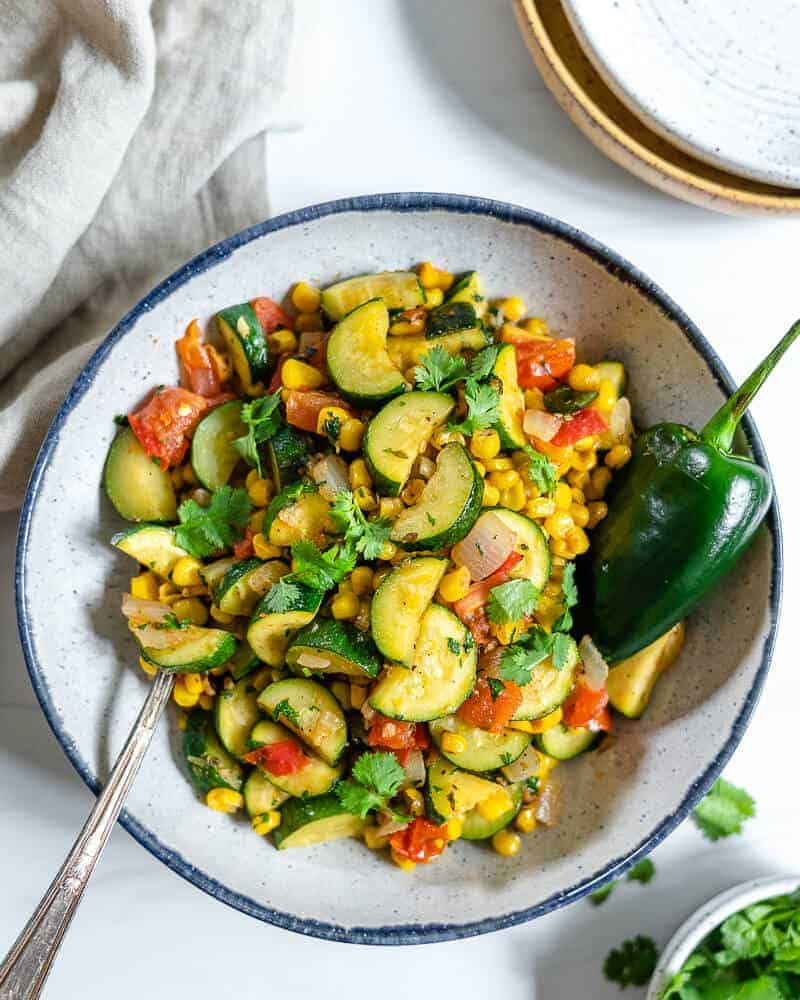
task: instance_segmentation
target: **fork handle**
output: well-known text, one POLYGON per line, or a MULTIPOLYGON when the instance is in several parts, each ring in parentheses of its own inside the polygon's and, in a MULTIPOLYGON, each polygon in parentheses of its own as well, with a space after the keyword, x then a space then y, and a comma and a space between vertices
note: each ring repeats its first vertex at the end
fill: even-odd
POLYGON ((140 766, 173 685, 172 675, 159 672, 154 679, 152 686, 107 783, 65 861, 28 922, 0 966, 0 1000, 33 1000, 39 996, 65 933, 68 928, 99 857, 110 835, 123 803, 140 766))

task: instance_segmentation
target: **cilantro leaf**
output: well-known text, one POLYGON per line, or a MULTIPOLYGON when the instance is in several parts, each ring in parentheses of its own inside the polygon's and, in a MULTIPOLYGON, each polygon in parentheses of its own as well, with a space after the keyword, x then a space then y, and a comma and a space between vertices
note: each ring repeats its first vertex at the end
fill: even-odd
POLYGON ((373 809, 386 809, 388 800, 396 794, 405 779, 405 772, 393 753, 379 751, 363 753, 352 767, 352 780, 339 782, 335 790, 341 804, 345 810, 363 818, 373 809))
POLYGON ((368 521, 359 507, 352 492, 348 491, 341 491, 336 496, 330 511, 330 515, 335 524, 345 534, 345 543, 351 545, 355 551, 368 560, 377 559, 389 537, 392 522, 387 518, 379 518, 373 521, 368 521))
POLYGON ((298 711, 291 705, 288 699, 284 698, 278 702, 273 710, 272 714, 274 722, 279 722, 282 715, 293 725, 299 728, 300 723, 298 711))
POLYGON ((263 534, 268 537, 271 526, 279 512, 286 507, 294 503, 303 495, 317 492, 317 485, 301 480, 297 481, 283 488, 270 502, 266 509, 262 529, 263 534))
POLYGON ((558 670, 564 669, 574 659, 575 642, 568 634, 561 632, 551 633, 552 640, 550 656, 553 667, 558 670))
POLYGON ((384 798, 373 791, 356 782, 346 780, 338 783, 335 788, 335 792, 343 809, 347 812, 364 819, 371 810, 382 809, 386 804, 384 798))
POLYGON ((465 398, 468 408, 467 418, 459 424, 450 424, 449 428, 460 432, 466 435, 472 435, 476 430, 492 427, 499 419, 500 394, 493 386, 486 384, 480 384, 472 378, 466 379, 465 398))
POLYGON ((642 986, 647 984, 653 973, 658 957, 658 953, 654 940, 638 934, 635 938, 624 941, 620 947, 611 951, 605 959, 603 970, 606 978, 624 988, 630 985, 642 986))
POLYGON ((743 822, 755 815, 755 803, 751 796, 744 790, 722 779, 718 779, 705 797, 694 810, 693 819, 700 830, 709 840, 714 841, 741 832, 743 822))
POLYGON ((578 593, 575 578, 576 566, 574 562, 568 562, 564 567, 562 579, 561 583, 563 596, 563 602, 566 608, 574 607, 578 602, 578 593))
POLYGON ((611 881, 601 888, 590 894, 589 900, 593 905, 598 906, 604 903, 611 894, 617 884, 616 881, 611 881))
POLYGON ((504 649, 500 657, 500 676, 504 679, 515 682, 522 687, 531 681, 531 670, 551 654, 553 646, 553 636, 538 626, 530 630, 515 644, 504 649))
POLYGON ((489 593, 487 608, 488 619, 495 624, 504 624, 517 622, 534 612, 540 596, 540 592, 530 580, 525 578, 511 580, 492 588, 489 593))
POLYGON ((443 391, 467 376, 467 369, 464 360, 461 356, 451 356, 442 346, 435 346, 420 358, 420 363, 414 370, 414 380, 418 388, 424 390, 443 391))
POLYGON ((252 510, 252 503, 245 490, 232 488, 226 485, 214 491, 208 507, 202 507, 192 499, 184 501, 177 510, 180 523, 175 530, 175 541, 197 559, 219 554, 239 540, 252 510))
POLYGON ((636 881, 642 884, 648 884, 653 878, 655 874, 655 866, 653 862, 650 858, 644 858, 634 865, 627 874, 626 878, 631 881, 636 881))
POLYGON ((303 595, 303 585, 293 581, 288 576, 280 579, 273 584, 259 606, 261 614, 282 614, 296 607, 297 603, 303 595))
POLYGON ((303 540, 293 544, 291 548, 294 570, 291 575, 292 579, 319 590, 330 590, 340 582, 356 566, 356 554, 353 546, 347 543, 343 546, 335 545, 322 552, 310 541, 303 540))
POLYGON ((483 381, 491 376, 496 361, 503 344, 494 344, 483 349, 474 356, 469 366, 469 375, 477 381, 483 381))
POLYGON ((525 470, 530 481, 535 484, 543 495, 552 495, 555 491, 558 479, 556 466, 547 456, 528 445, 524 445, 523 450, 530 461, 525 470))
POLYGON ((247 429, 247 434, 230 442, 248 464, 257 468, 260 477, 263 473, 259 451, 259 445, 266 442, 280 429, 282 422, 278 409, 281 399, 279 390, 273 394, 256 399, 242 405, 241 418, 247 429))

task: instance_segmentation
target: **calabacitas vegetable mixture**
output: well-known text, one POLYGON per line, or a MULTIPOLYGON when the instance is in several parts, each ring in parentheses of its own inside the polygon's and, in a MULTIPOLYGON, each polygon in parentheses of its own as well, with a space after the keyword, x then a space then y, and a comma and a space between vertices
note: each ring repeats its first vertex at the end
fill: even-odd
POLYGON ((302 282, 292 289, 290 313, 266 297, 225 308, 215 316, 216 347, 205 340, 196 320, 176 344, 186 387, 160 387, 126 418, 109 451, 105 472, 107 493, 121 515, 135 524, 111 541, 143 566, 123 600, 123 612, 141 648, 142 669, 173 671, 190 779, 211 808, 229 813, 245 807, 257 835, 271 833, 279 849, 359 835, 371 849, 387 847, 402 869, 435 859, 453 839, 488 840, 505 857, 520 850, 521 834, 556 822, 559 794, 551 774, 556 764, 597 748, 612 726, 609 704, 631 718, 642 714, 659 673, 674 660, 682 641, 682 625, 610 671, 589 637, 573 639, 571 610, 578 600, 573 561, 589 550, 591 531, 608 513, 603 497, 614 473, 631 458, 632 428, 624 367, 616 361, 577 364, 574 339, 552 337, 543 318, 529 318, 519 297, 487 302, 477 272, 455 277, 426 262, 417 271, 359 275, 319 291, 302 282))

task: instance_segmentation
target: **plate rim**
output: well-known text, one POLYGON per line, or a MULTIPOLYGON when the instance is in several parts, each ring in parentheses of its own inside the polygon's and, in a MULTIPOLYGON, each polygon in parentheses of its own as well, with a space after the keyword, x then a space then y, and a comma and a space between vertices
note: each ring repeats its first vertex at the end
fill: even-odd
POLYGON ((793 178, 786 175, 785 170, 770 172, 768 168, 727 159, 720 153, 715 154, 713 143, 705 146, 691 140, 684 129, 673 127, 657 116, 656 111, 641 98, 641 89, 637 92, 630 79, 626 80, 614 71, 614 66, 596 43, 597 39, 588 29, 585 18, 585 8, 578 9, 581 0, 570 0, 561 0, 562 8, 587 58, 609 88, 629 110, 645 125, 669 143, 696 159, 725 172, 753 182, 796 192, 800 183, 800 175, 793 178), (775 173, 781 173, 781 179, 776 178, 775 173))
MULTIPOLYGON (((98 375, 109 352, 134 326, 139 317, 192 279, 227 259, 241 246, 283 229, 304 225, 330 215, 376 211, 399 212, 445 212, 483 216, 530 228, 564 241, 605 268, 613 276, 635 287, 676 323, 723 391, 731 392, 735 385, 721 359, 687 314, 659 286, 621 255, 573 226, 538 211, 500 201, 465 195, 427 192, 399 192, 338 199, 294 210, 261 222, 220 241, 188 261, 141 298, 109 332, 78 375, 50 425, 33 468, 21 511, 16 549, 15 596, 18 629, 26 666, 37 698, 53 734, 82 780, 96 796, 101 784, 62 727, 35 651, 26 592, 26 560, 31 522, 44 475, 66 419, 98 375)), ((770 620, 758 669, 743 705, 720 752, 687 791, 677 809, 666 817, 632 850, 531 907, 465 923, 408 923, 371 927, 347 926, 295 915, 266 906, 208 876, 170 848, 125 808, 118 821, 137 841, 166 866, 213 897, 250 916, 288 930, 331 941, 378 945, 411 945, 461 939, 506 928, 546 914, 583 897, 622 874, 654 849, 684 820, 720 774, 744 734, 760 696, 772 659, 781 609, 783 570, 782 532, 778 501, 774 498, 764 524, 772 537, 772 568, 769 599, 770 620)), ((749 413, 742 422, 748 442, 758 463, 771 473, 762 440, 749 413)))

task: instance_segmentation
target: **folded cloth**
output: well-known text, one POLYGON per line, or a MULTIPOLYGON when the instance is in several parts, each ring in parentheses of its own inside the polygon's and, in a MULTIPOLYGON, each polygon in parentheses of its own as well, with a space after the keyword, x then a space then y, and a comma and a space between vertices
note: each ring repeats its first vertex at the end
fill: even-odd
POLYGON ((0 26, 0 291, 0 510, 19 506, 38 446, 60 401, 102 336, 146 290, 184 260, 219 239, 267 216, 264 130, 281 125, 293 13, 292 0, 55 0, 0 0, 0 26))

